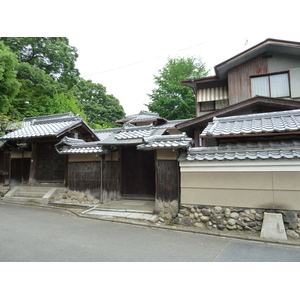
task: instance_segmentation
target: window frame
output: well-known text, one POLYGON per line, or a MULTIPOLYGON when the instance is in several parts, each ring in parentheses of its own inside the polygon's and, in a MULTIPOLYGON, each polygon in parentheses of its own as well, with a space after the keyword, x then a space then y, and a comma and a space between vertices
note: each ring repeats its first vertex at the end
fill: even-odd
POLYGON ((198 102, 199 104, 199 112, 208 112, 218 110, 229 106, 229 99, 221 99, 223 100, 218 100, 204 101, 198 102), (201 107, 202 102, 203 103, 207 103, 209 102, 213 102, 213 109, 207 109, 203 110, 201 107), (217 106, 217 102, 219 102, 220 101, 226 101, 226 106, 225 106, 221 108, 216 108, 217 106))
POLYGON ((217 110, 215 109, 216 105, 215 102, 217 101, 213 100, 211 101, 207 101, 199 102, 199 111, 202 112, 207 112, 217 110), (213 109, 202 109, 201 106, 202 103, 209 103, 207 102, 212 102, 213 104, 213 109))
POLYGON ((250 76, 250 86, 251 96, 253 97, 260 96, 264 97, 281 98, 290 98, 291 96, 290 76, 290 75, 289 71, 285 71, 283 72, 279 72, 273 73, 263 74, 252 76, 250 76), (269 79, 273 76, 280 75, 284 75, 282 74, 287 74, 288 86, 288 95, 284 96, 272 96, 271 90, 272 92, 271 85, 271 79, 269 79), (267 77, 268 81, 268 86, 269 96, 257 95, 253 95, 252 92, 252 79, 255 78, 259 78, 262 77, 267 77))

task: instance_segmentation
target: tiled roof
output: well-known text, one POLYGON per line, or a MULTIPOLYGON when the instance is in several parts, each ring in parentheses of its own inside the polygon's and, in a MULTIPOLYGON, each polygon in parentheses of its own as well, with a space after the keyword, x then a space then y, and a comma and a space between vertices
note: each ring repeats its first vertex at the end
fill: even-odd
POLYGON ((115 135, 115 139, 119 140, 130 139, 137 139, 146 137, 151 135, 154 131, 155 130, 151 130, 148 129, 144 130, 137 130, 127 131, 121 132, 115 135))
POLYGON ((71 113, 66 114, 61 114, 54 116, 47 116, 32 118, 25 118, 23 121, 23 126, 22 128, 9 133, 0 138, 6 140, 11 139, 21 139, 41 137, 52 136, 58 136, 68 128, 72 128, 83 121, 80 115, 75 116, 71 113))
POLYGON ((166 149, 170 149, 187 148, 191 146, 192 144, 193 139, 192 138, 188 138, 186 134, 184 133, 180 135, 165 135, 146 137, 144 139, 144 143, 137 146, 137 149, 142 150, 166 149))
POLYGON ((261 142, 233 143, 222 144, 217 147, 204 147, 190 148, 187 155, 180 158, 181 161, 185 160, 188 161, 211 161, 215 160, 219 161, 228 160, 243 160, 250 159, 248 160, 265 159, 291 159, 300 158, 300 140, 284 140, 280 141, 265 141, 261 142))
POLYGON ((143 143, 143 139, 144 137, 148 137, 154 135, 161 135, 167 129, 161 129, 151 125, 143 126, 128 126, 128 124, 124 124, 122 128, 119 128, 119 130, 112 133, 106 138, 101 140, 100 143, 104 145, 118 145, 135 144, 139 144, 143 143))
POLYGON ((99 142, 86 142, 82 140, 65 137, 56 145, 56 147, 57 151, 61 154, 76 154, 81 153, 86 154, 93 153, 95 154, 99 153, 104 154, 108 152, 100 146, 102 145, 99 145, 99 142))
POLYGON ((139 114, 127 115, 122 119, 115 122, 118 122, 116 123, 132 122, 151 121, 154 121, 161 117, 156 113, 154 113, 142 111, 139 114))
POLYGON ((175 126, 187 121, 191 119, 183 119, 181 120, 172 120, 168 121, 165 123, 161 125, 156 126, 156 128, 175 128, 175 126))
POLYGON ((210 137, 232 135, 245 135, 258 134, 271 133, 292 132, 300 130, 300 110, 290 110, 288 111, 282 111, 276 112, 255 114, 235 116, 231 117, 215 118, 213 120, 204 130, 201 134, 202 137, 210 137))

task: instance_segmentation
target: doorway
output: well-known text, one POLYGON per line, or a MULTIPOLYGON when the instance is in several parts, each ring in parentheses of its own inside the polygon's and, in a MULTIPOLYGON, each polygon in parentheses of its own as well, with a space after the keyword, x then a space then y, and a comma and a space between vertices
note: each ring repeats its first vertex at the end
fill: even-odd
POLYGON ((55 149, 55 143, 38 143, 37 146, 37 177, 36 175, 38 181, 51 182, 64 182, 65 161, 65 157, 57 153, 55 149))
POLYGON ((140 151, 135 148, 137 147, 124 147, 122 150, 122 193, 123 197, 137 199, 144 199, 155 200, 155 151, 140 151))

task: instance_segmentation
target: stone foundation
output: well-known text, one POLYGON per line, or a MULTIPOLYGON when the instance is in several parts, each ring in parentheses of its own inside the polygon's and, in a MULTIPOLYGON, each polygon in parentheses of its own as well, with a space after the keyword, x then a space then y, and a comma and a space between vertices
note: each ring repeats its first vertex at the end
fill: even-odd
POLYGON ((176 217, 178 213, 178 209, 179 207, 177 199, 170 202, 165 202, 157 200, 156 199, 155 204, 154 213, 158 214, 160 217, 168 219, 171 219, 176 217))
POLYGON ((54 198, 51 202, 57 203, 68 204, 75 204, 94 205, 99 204, 99 199, 95 199, 92 195, 83 193, 84 192, 80 192, 68 190, 62 193, 58 193, 54 198))
POLYGON ((192 227, 204 228, 213 230, 214 229, 222 231, 231 231, 235 230, 240 231, 248 231, 260 233, 262 226, 264 216, 264 212, 268 212, 281 213, 282 215, 287 235, 293 238, 299 239, 300 235, 300 212, 278 210, 258 209, 248 208, 250 209, 229 207, 211 206, 199 206, 185 205, 180 207, 178 215, 174 218, 172 220, 169 218, 173 223, 192 227))

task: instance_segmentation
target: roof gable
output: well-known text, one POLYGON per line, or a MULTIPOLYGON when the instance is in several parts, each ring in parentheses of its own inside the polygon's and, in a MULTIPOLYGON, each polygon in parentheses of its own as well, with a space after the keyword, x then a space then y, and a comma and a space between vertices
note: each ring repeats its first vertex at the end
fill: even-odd
POLYGON ((300 56, 300 43, 298 42, 289 41, 273 39, 266 39, 266 40, 242 52, 231 58, 215 66, 215 73, 219 79, 223 79, 227 77, 227 72, 231 69, 262 54, 267 53, 280 53, 289 55, 293 55, 300 56))
POLYGON ((34 138, 53 137, 57 138, 70 131, 76 129, 90 136, 93 140, 98 140, 96 135, 89 126, 85 123, 80 115, 75 116, 71 111, 70 113, 45 116, 37 117, 25 118, 23 121, 22 128, 9 133, 0 138, 4 140, 25 139, 34 138))

